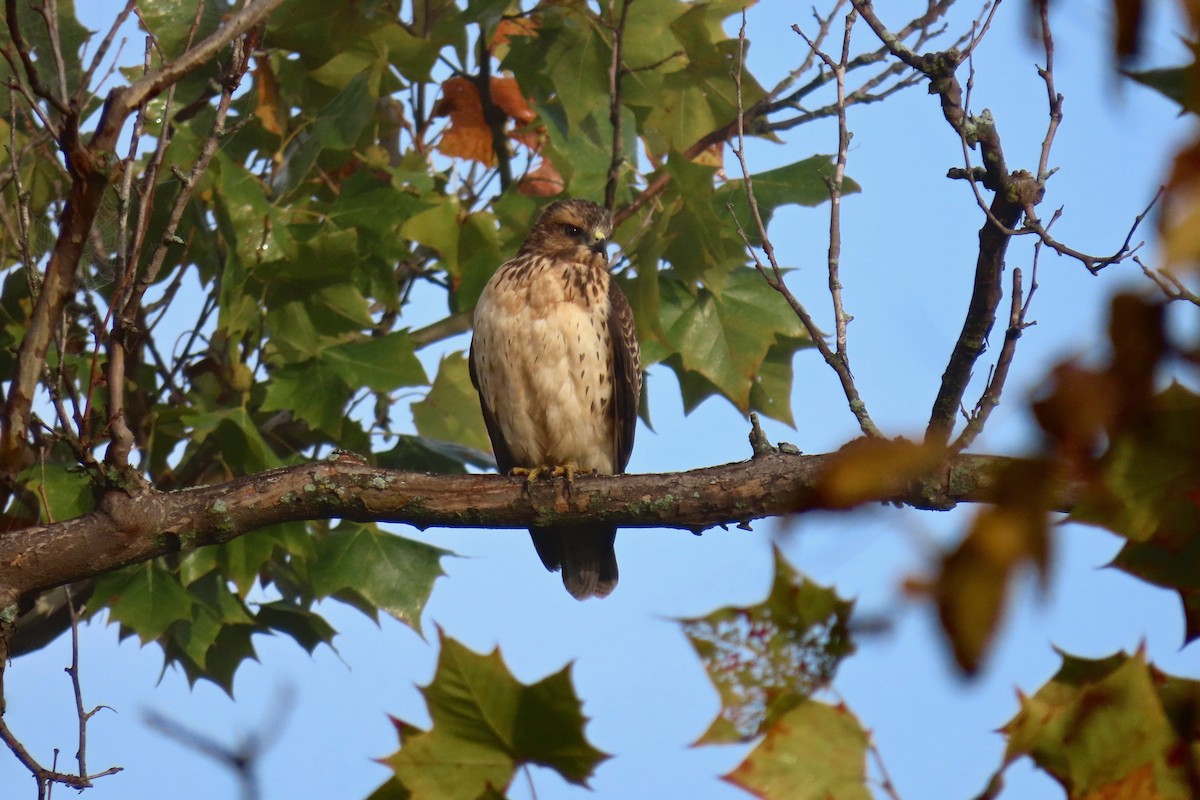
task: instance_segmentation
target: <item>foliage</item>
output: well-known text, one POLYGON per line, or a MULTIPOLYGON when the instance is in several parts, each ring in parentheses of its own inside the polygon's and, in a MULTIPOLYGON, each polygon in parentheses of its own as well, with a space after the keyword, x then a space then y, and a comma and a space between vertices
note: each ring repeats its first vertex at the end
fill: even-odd
POLYGON ((426 732, 395 719, 401 745, 399 752, 383 760, 396 774, 379 790, 415 799, 457 798, 475 800, 490 792, 504 792, 521 766, 533 763, 552 768, 570 783, 583 785, 607 755, 589 745, 583 733, 584 717, 572 687, 568 667, 532 685, 523 685, 508 672, 497 649, 485 656, 479 655, 439 632, 440 654, 436 673, 430 684, 422 689, 434 725, 426 732))
POLYGON ((1069 798, 1100 797, 1185 798, 1196 795, 1195 755, 1199 746, 1194 719, 1200 699, 1200 682, 1161 674, 1139 652, 1131 656, 1122 652, 1097 661, 1063 654, 1061 668, 1049 682, 1030 697, 1021 696, 1019 713, 1002 729, 1008 739, 1007 762, 1027 754, 1062 785, 1069 798))
POLYGON ((796 573, 777 550, 775 554, 775 577, 770 595, 759 606, 722 608, 702 618, 681 620, 681 625, 721 697, 722 709, 717 718, 696 744, 710 744, 752 740, 773 726, 778 720, 832 681, 838 664, 854 650, 847 629, 853 605, 839 598, 834 591, 815 585, 796 573))
MULTIPOLYGON (((686 413, 713 397, 792 425, 793 356, 814 347, 837 375, 865 437, 825 459, 811 490, 787 509, 845 509, 899 496, 924 509, 986 499, 960 541, 931 561, 931 577, 911 586, 935 605, 955 660, 970 675, 987 660, 1017 575, 1029 568, 1048 579, 1051 515, 1063 509, 1126 540, 1113 567, 1180 594, 1189 642, 1200 636, 1200 526, 1195 480, 1200 468, 1200 399, 1186 382, 1164 384, 1166 370, 1198 362, 1163 321, 1167 301, 1200 302, 1174 272, 1144 268, 1167 298, 1117 297, 1110 318, 1108 364, 1058 366, 1033 410, 1044 435, 1035 453, 974 478, 987 494, 955 493, 952 464, 988 420, 1027 318, 1017 273, 1010 321, 982 397, 958 427, 965 392, 996 318, 1007 243, 1021 233, 1097 272, 1132 255, 1129 238, 1114 257, 1094 258, 1056 241, 1036 214, 1053 169, 1008 169, 990 113, 972 114, 955 74, 976 31, 933 53, 944 2, 890 34, 869 3, 855 2, 841 58, 829 50, 830 15, 805 67, 770 87, 743 68, 744 41, 728 34, 745 0, 612 2, 469 0, 408 4, 285 0, 273 15, 245 22, 270 3, 139 1, 136 20, 151 41, 145 66, 120 65, 106 101, 99 101, 111 43, 78 24, 73 3, 15 1, 0 34, 10 90, 0 101, 0 271, 0 374, 7 378, 0 442, 0 528, 7 534, 115 515, 112 499, 231 485, 230 504, 267 490, 276 470, 344 458, 384 469, 452 473, 493 466, 462 348, 476 298, 551 196, 602 199, 616 217, 614 274, 631 301, 645 362, 674 372, 686 413), (744 156, 743 135, 763 137, 879 99, 922 81, 937 95, 955 140, 981 153, 949 174, 994 197, 981 224, 976 290, 923 443, 883 439, 857 393, 845 345, 836 220, 842 197, 861 189, 844 171, 850 135, 842 128, 838 153, 793 152, 789 165, 729 178, 725 151, 744 156), (779 208, 832 202, 828 276, 836 327, 827 338, 787 288, 768 235, 779 208), (848 31, 860 18, 880 40, 855 57, 848 31), (811 111, 807 95, 834 82, 840 102, 811 111), (435 343, 445 351, 432 372, 418 354, 435 343)), ((259 634, 285 634, 309 652, 335 638, 317 603, 340 601, 375 619, 381 611, 417 629, 447 551, 378 528, 373 507, 324 506, 276 525, 233 526, 213 503, 220 544, 204 548, 179 533, 192 520, 154 519, 165 556, 99 575, 77 568, 76 597, 181 669, 191 683, 207 679, 228 692, 259 634)), ((727 780, 761 797, 866 798, 870 735, 845 705, 821 697, 850 652, 853 603, 800 576, 777 553, 774 585, 763 603, 680 621, 720 696, 722 711, 698 743, 758 742, 727 780)), ((401 745, 375 798, 502 797, 519 768, 538 763, 583 786, 606 756, 589 743, 568 668, 527 687, 512 677, 496 652, 480 657, 440 632, 438 673, 423 690, 433 724, 427 732, 397 720, 401 745)), ((1139 654, 1092 662, 1073 657, 1009 722, 1006 764, 1028 755, 1072 796, 1186 796, 1196 785, 1195 683, 1159 673, 1139 654)), ((1176 159, 1161 220, 1166 267, 1186 270, 1200 260, 1200 142, 1187 143, 1176 159)), ((1133 75, 1196 114, 1196 62, 1133 75)), ((8 660, 14 613, 35 601, 0 584, 0 671, 8 660)), ((1140 23, 1132 3, 1116 2, 1119 56, 1135 53, 1140 23)), ((1052 67, 1041 70, 1052 102, 1046 154, 1057 126, 1052 67)), ((87 786, 82 760, 77 780, 30 767, 37 779, 87 786)), ((298 494, 333 491, 315 481, 298 494)))

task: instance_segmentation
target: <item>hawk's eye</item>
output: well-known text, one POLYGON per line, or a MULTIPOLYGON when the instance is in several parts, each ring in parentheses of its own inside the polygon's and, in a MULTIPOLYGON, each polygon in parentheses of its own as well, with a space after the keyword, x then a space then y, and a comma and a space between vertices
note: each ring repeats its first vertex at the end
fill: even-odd
POLYGON ((577 238, 583 235, 583 231, 580 227, 570 224, 563 224, 563 230, 568 236, 577 238))

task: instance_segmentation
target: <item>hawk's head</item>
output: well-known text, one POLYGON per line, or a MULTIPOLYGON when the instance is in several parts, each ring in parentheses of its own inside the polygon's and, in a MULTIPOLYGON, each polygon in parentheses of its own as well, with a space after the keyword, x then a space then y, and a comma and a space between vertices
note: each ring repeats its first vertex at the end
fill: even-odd
POLYGON ((607 267, 607 256, 606 249, 612 229, 612 216, 606 209, 596 203, 585 200, 561 200, 553 203, 543 209, 529 233, 521 249, 521 254, 530 253, 565 259, 586 264, 596 264, 607 267))

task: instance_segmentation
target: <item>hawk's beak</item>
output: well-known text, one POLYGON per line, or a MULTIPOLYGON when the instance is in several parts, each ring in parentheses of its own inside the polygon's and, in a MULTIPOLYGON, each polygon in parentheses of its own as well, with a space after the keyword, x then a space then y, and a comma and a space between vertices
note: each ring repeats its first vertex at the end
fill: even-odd
POLYGON ((589 245, 589 249, 598 254, 606 254, 606 249, 609 243, 608 239, 600 231, 595 231, 593 234, 593 241, 591 245, 589 245))

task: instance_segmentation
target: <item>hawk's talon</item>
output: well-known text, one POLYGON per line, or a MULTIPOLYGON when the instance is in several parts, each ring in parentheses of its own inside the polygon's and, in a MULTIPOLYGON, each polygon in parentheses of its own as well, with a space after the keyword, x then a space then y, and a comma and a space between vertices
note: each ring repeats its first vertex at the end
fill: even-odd
POLYGON ((564 464, 555 466, 550 472, 552 477, 563 477, 564 481, 565 495, 569 500, 571 496, 573 483, 576 475, 579 471, 579 467, 570 461, 564 464))

